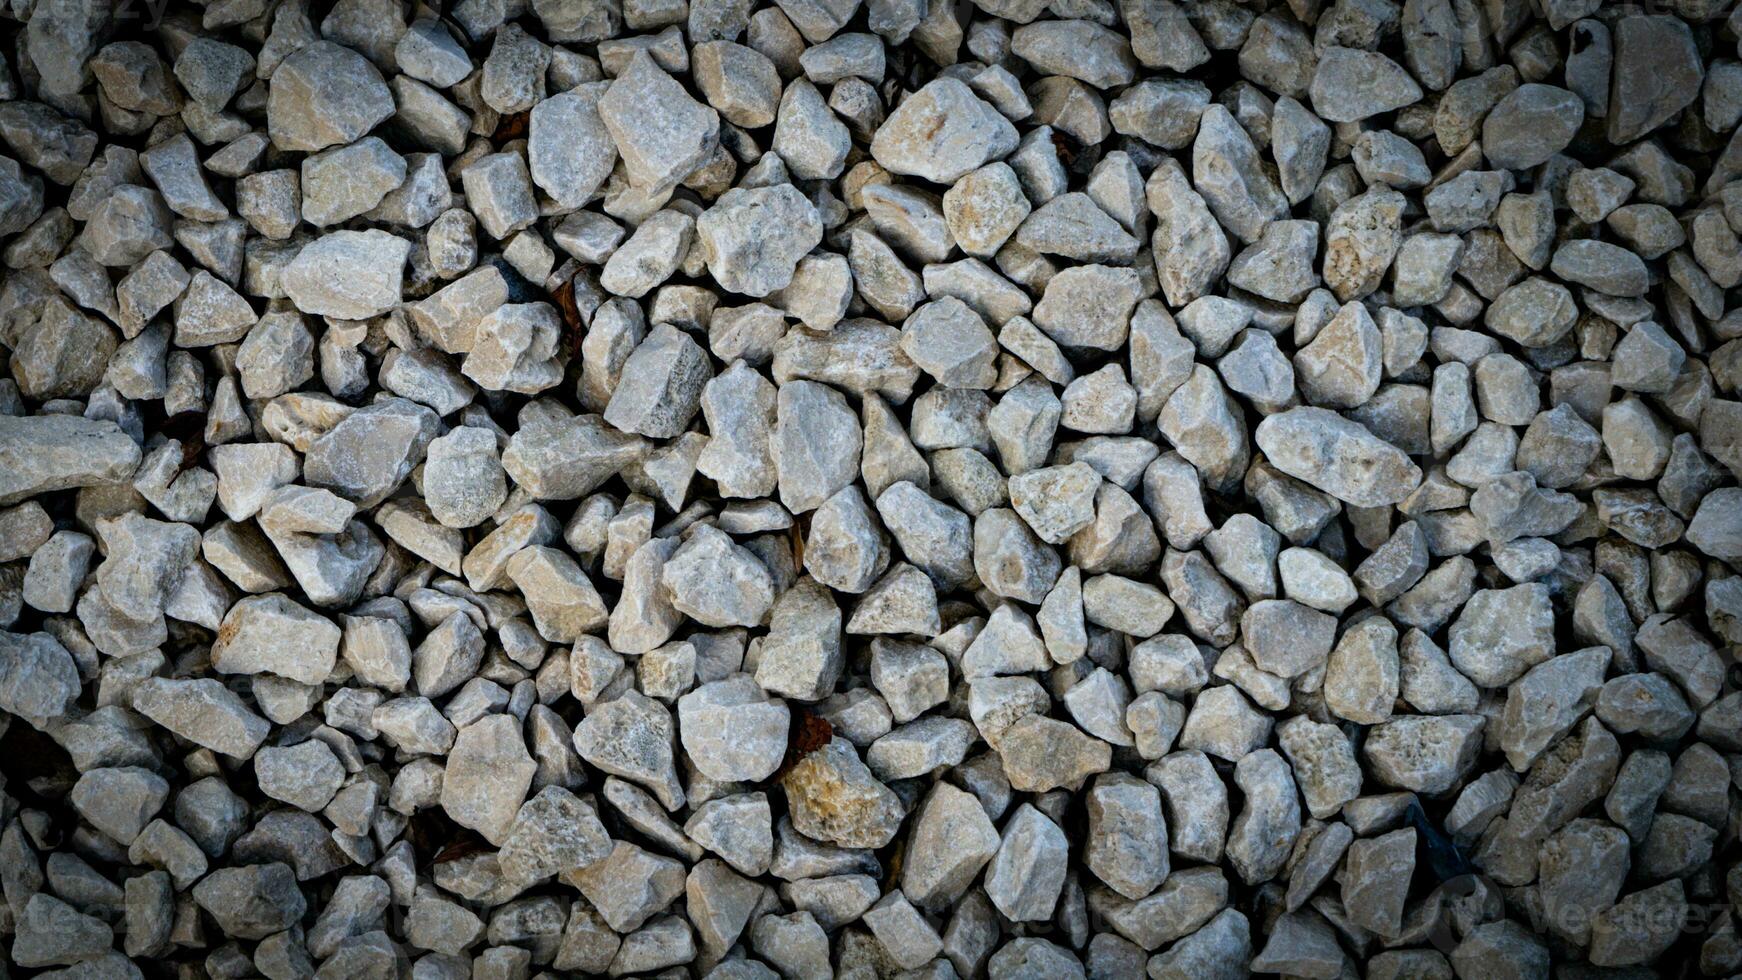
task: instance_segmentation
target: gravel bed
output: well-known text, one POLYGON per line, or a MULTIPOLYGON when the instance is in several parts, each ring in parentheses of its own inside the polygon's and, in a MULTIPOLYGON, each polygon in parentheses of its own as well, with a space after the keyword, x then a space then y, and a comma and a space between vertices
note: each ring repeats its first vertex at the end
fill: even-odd
POLYGON ((0 16, 0 976, 55 978, 789 978, 1593 980, 1742 972, 1742 670, 1742 305, 1742 7, 1714 0, 451 0, 10 0, 0 16))

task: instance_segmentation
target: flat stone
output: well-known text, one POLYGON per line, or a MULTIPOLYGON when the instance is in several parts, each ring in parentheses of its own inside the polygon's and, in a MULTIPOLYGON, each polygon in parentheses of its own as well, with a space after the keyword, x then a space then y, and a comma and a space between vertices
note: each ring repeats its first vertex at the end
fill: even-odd
POLYGON ((1614 59, 1606 125, 1608 140, 1617 145, 1629 143, 1662 125, 1696 98, 1705 73, 1688 26, 1675 17, 1638 15, 1622 18, 1614 25, 1614 59))
POLYGON ((1397 716, 1373 729, 1363 747, 1363 753, 1374 775, 1381 783, 1420 793, 1436 794, 1450 789, 1475 761, 1485 721, 1480 715, 1397 716))
POLYGON ((785 755, 790 714, 782 702, 768 699, 751 677, 742 674, 704 685, 678 699, 678 726, 685 750, 694 764, 711 778, 723 781, 759 781, 774 773, 785 755))
POLYGON ((1063 831, 1051 820, 1030 804, 1023 803, 1006 822, 997 850, 987 867, 984 885, 987 895, 1000 912, 1014 921, 1049 920, 1065 880, 1069 845, 1063 831))
POLYGON ((1483 590, 1474 594, 1452 626, 1448 651, 1457 668, 1480 686, 1498 687, 1511 683, 1532 667, 1552 656, 1554 651, 1553 618, 1548 589, 1544 585, 1532 583, 1501 590, 1483 590))
POLYGON ((269 734, 272 725, 248 708, 239 697, 215 680, 204 678, 185 680, 148 678, 135 685, 131 693, 131 705, 139 713, 189 741, 237 759, 248 759, 269 734))
POLYGON ((295 874, 289 866, 280 862, 218 869, 193 888, 192 895, 201 908, 212 915, 225 935, 243 939, 262 939, 295 924, 306 910, 306 900, 298 888, 295 874))
POLYGON ((541 101, 531 109, 527 153, 530 175, 534 183, 564 207, 580 207, 593 198, 609 176, 617 157, 616 146, 599 112, 599 102, 605 90, 604 86, 594 84, 580 86, 541 101))
POLYGON ((1483 122, 1482 139, 1484 154, 1493 166, 1508 169, 1524 169, 1539 165, 1567 146, 1584 119, 1584 101, 1572 92, 1551 86, 1531 83, 1514 88, 1491 110, 1483 122))
POLYGON ((77 667, 68 651, 48 633, 17 634, 8 632, 0 635, 0 663, 5 667, 0 673, 0 708, 23 718, 40 730, 66 714, 79 694, 80 681, 77 667))
POLYGON ((112 422, 65 415, 0 416, 0 457, 5 475, 0 481, 0 505, 9 505, 43 492, 91 486, 117 485, 129 481, 141 458, 139 446, 112 422))

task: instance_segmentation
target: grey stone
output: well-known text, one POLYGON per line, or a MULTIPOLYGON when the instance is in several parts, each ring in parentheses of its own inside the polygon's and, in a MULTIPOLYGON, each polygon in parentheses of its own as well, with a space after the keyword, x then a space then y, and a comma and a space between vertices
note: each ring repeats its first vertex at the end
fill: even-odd
POLYGON ((1483 152, 1493 166, 1508 169, 1523 169, 1539 165, 1566 147, 1584 119, 1584 102, 1575 93, 1551 86, 1532 83, 1518 86, 1500 100, 1484 119, 1482 131, 1483 152))
POLYGON ((1338 204, 1326 225, 1323 267, 1324 281, 1340 300, 1347 301, 1365 296, 1376 290, 1402 245, 1401 220, 1406 200, 1398 191, 1379 186, 1338 204))
POLYGON ((1431 716, 1397 716, 1373 729, 1363 747, 1363 753, 1374 775, 1381 783, 1421 793, 1441 793, 1451 788, 1474 763, 1480 748, 1485 719, 1480 715, 1451 714, 1431 716))
POLYGON ((531 175, 523 158, 517 153, 492 153, 477 159, 464 168, 460 176, 469 206, 486 232, 493 238, 506 239, 515 232, 530 225, 538 216, 531 175))
POLYGON ((1381 936, 1396 936, 1401 933, 1409 882, 1414 872, 1418 832, 1413 828, 1404 828, 1370 839, 1357 840, 1350 844, 1345 861, 1342 894, 1343 902, 1351 920, 1381 936))
POLYGON ((488 313, 476 323, 473 343, 461 367, 462 373, 486 390, 535 394, 560 383, 563 371, 558 359, 563 327, 556 309, 545 303, 505 304, 488 313))
POLYGON ((725 289, 760 298, 787 286, 800 259, 821 241, 822 227, 815 207, 791 186, 784 184, 754 189, 736 188, 721 196, 696 222, 697 237, 710 272, 725 289))
POLYGON ((606 625, 608 617, 606 605, 583 570, 567 555, 553 548, 536 545, 519 550, 507 563, 505 571, 526 600, 527 608, 540 635, 551 642, 572 644, 584 635, 606 625))
POLYGON ((282 272, 279 281, 287 296, 305 313, 355 320, 380 315, 401 302, 404 267, 412 246, 408 241, 374 229, 366 231, 334 231, 304 246, 282 272))
POLYGON ((365 508, 375 505, 392 493, 421 459, 440 422, 432 410, 404 399, 387 398, 351 413, 309 446, 304 464, 303 478, 311 485, 329 489, 365 508))
POLYGON ((1110 768, 1111 746, 1084 734, 1073 725, 1036 715, 1025 715, 1005 730, 998 750, 1012 788, 1027 792, 1044 792, 1056 788, 1078 786, 1089 776, 1110 768))
POLYGON ((1338 727, 1297 716, 1277 726, 1278 746, 1290 762, 1309 812, 1314 819, 1326 819, 1339 811, 1344 804, 1360 795, 1363 777, 1350 742, 1338 727))
POLYGON ((1130 269, 1091 264, 1063 270, 1048 282, 1042 298, 1033 311, 1033 322, 1061 346, 1116 350, 1125 343, 1133 312, 1142 296, 1140 277, 1130 269))
POLYGON ((1473 595, 1451 628, 1448 652, 1458 669, 1479 685, 1493 687, 1509 684, 1531 668, 1552 656, 1554 651, 1553 618, 1548 588, 1532 582, 1502 590, 1482 590, 1473 595))
POLYGON ((148 678, 133 686, 131 701, 134 710, 178 735, 206 748, 240 759, 250 758, 270 731, 270 724, 250 710, 238 696, 210 678, 183 680, 148 678))
POLYGON ((658 211, 640 224, 629 239, 612 254, 600 276, 600 284, 614 294, 639 298, 667 280, 679 267, 693 244, 695 221, 689 214, 671 209, 658 211))
POLYGON ((1125 774, 1108 774, 1097 778, 1088 793, 1089 834, 1084 860, 1092 872, 1125 897, 1136 900, 1149 895, 1168 875, 1167 826, 1162 810, 1160 793, 1154 786, 1125 774))
POLYGON ((1097 88, 1112 88, 1128 84, 1133 78, 1136 65, 1129 44, 1122 36, 1090 20, 1047 20, 1018 27, 1011 35, 1011 51, 1043 75, 1063 75, 1079 79, 1097 88))
POLYGON ((292 868, 279 862, 218 869, 193 888, 192 895, 199 906, 214 918, 225 935, 243 939, 261 939, 295 924, 306 910, 306 901, 299 889, 292 868))
POLYGON ((430 442, 424 464, 423 487, 432 516, 447 526, 461 528, 475 526, 496 512, 507 497, 506 479, 499 459, 496 434, 479 427, 459 426, 430 442))
POLYGON ((943 212, 951 237, 968 254, 985 258, 994 255, 1025 221, 1032 209, 1015 173, 1007 163, 994 162, 965 174, 955 181, 942 198, 943 212))
POLYGON ((777 396, 775 437, 772 446, 778 474, 778 487, 782 503, 792 512, 811 511, 849 483, 855 475, 863 439, 859 426, 844 397, 830 386, 809 381, 793 381, 781 385, 777 396))
POLYGON ((651 448, 645 439, 618 431, 596 415, 582 415, 564 419, 550 419, 524 426, 512 435, 502 457, 502 465, 514 483, 539 499, 566 500, 583 497, 629 463, 645 456, 651 448))
POLYGON ((520 806, 500 854, 503 873, 514 881, 537 881, 554 874, 562 874, 587 867, 609 855, 613 848, 591 805, 561 787, 547 786, 520 806))
POLYGON ((1355 122, 1380 113, 1401 108, 1420 100, 1422 93, 1420 87, 1401 66, 1377 52, 1333 45, 1321 50, 1311 84, 1312 104, 1318 115, 1331 123, 1355 122))
POLYGON ((779 765, 786 751, 789 711, 779 700, 768 700, 751 677, 742 674, 704 685, 678 699, 678 728, 687 754, 699 770, 720 781, 758 781, 768 777, 779 765))
POLYGON ((579 207, 590 201, 605 182, 616 159, 616 147, 600 116, 598 104, 604 88, 598 85, 584 85, 541 101, 531 110, 527 156, 532 181, 564 207, 579 207))
POLYGON ((312 152, 334 145, 352 143, 394 113, 392 96, 375 67, 355 51, 329 41, 315 41, 289 55, 272 70, 267 103, 267 125, 273 141, 281 150, 312 152))
POLYGON ((616 145, 631 185, 656 194, 676 185, 709 158, 719 139, 719 114, 692 99, 646 52, 635 52, 626 71, 618 75, 598 104, 598 113, 616 145))
POLYGON ((904 863, 901 886, 903 893, 922 908, 943 909, 956 901, 978 876, 981 868, 993 857, 1001 843, 996 830, 975 796, 940 781, 919 806, 909 841, 909 860, 904 863))
POLYGON ((1284 472, 1303 480, 1348 503, 1359 506, 1377 506, 1401 500, 1421 482, 1420 469, 1397 448, 1381 440, 1362 425, 1322 408, 1300 407, 1268 417, 1259 423, 1254 438, 1271 463, 1284 472))
POLYGON ((1014 128, 1003 116, 977 96, 961 80, 944 77, 927 84, 894 109, 872 139, 871 152, 875 159, 890 172, 913 175, 938 183, 953 183, 959 178, 1016 149, 1017 135, 1014 128))
POLYGON ((851 136, 846 126, 837 118, 815 86, 808 79, 795 79, 786 89, 779 106, 772 145, 792 174, 803 179, 832 179, 840 175, 851 146, 851 136))
POLYGON ((263 794, 309 812, 318 812, 329 803, 343 782, 345 771, 339 760, 323 741, 313 738, 289 747, 273 746, 262 748, 253 759, 256 778, 263 794))
POLYGON ((509 715, 488 715, 459 730, 447 759, 441 792, 441 807, 456 824, 476 831, 493 844, 502 845, 509 840, 536 766, 526 749, 516 718, 509 715))
POLYGON ((1295 786, 1289 767, 1280 755, 1269 749, 1262 749, 1243 756, 1235 767, 1234 780, 1245 795, 1245 804, 1231 826, 1227 844, 1227 855, 1243 879, 1252 885, 1267 880, 1283 867, 1300 827, 1300 815, 1295 786))
POLYGON ((1284 217, 1287 213, 1287 202, 1281 191, 1260 164, 1256 148, 1247 133, 1224 107, 1212 104, 1203 112, 1193 146, 1192 175, 1194 184, 1222 225, 1238 239, 1248 242, 1257 241, 1269 221, 1284 217))
POLYGON ((16 634, 8 632, 0 635, 0 664, 4 668, 0 675, 0 708, 25 719, 35 727, 43 728, 65 715, 79 695, 80 680, 77 667, 68 651, 49 633, 16 634))
POLYGON ((1673 17, 1637 15, 1621 18, 1614 26, 1614 62, 1606 122, 1608 139, 1617 145, 1629 143, 1662 125, 1696 98, 1705 73, 1687 25, 1673 17))
POLYGON ((575 730, 574 746, 583 759, 607 772, 647 786, 668 810, 674 810, 682 804, 685 795, 674 771, 671 717, 665 708, 653 700, 634 692, 627 692, 622 697, 596 707, 575 730))
POLYGON ((1038 253, 1089 262, 1130 263, 1140 244, 1087 193, 1071 192, 1054 197, 1027 215, 1011 241, 1038 253))
POLYGON ((1226 235, 1217 223, 1203 197, 1193 188, 1180 165, 1169 158, 1157 166, 1146 183, 1146 199, 1157 220, 1152 246, 1160 286, 1171 304, 1181 306, 1207 293, 1211 284, 1227 267, 1231 254, 1226 235))

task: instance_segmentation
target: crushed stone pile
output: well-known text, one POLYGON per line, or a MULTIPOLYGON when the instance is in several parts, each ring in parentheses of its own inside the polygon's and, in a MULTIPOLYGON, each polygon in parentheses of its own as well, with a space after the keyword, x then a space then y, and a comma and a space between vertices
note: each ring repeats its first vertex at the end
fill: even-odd
POLYGON ((0 960, 36 978, 902 978, 1554 978, 1732 975, 1742 970, 1742 671, 1742 258, 1742 9, 1721 0, 971 0, 197 0, 193 3, 18 0, 0 18, 0 960))

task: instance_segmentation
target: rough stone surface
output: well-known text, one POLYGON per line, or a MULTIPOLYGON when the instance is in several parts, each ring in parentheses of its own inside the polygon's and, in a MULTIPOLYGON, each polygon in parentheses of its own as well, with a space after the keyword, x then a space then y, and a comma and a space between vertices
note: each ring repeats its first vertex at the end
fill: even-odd
POLYGON ((971 0, 466 0, 411 9, 390 0, 214 0, 184 7, 34 0, 0 19, 0 550, 0 933, 12 972, 49 977, 1213 977, 1559 977, 1736 974, 1738 679, 1728 667, 1742 634, 1742 234, 1742 15, 1713 0, 1604 5, 1593 0, 971 0))

